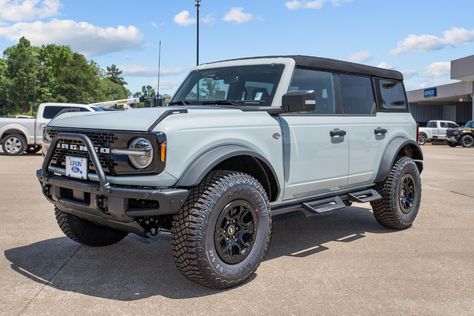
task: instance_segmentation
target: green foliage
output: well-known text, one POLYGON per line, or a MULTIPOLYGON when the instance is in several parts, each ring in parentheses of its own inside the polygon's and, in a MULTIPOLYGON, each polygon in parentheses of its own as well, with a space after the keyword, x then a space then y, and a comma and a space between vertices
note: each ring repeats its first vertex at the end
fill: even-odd
POLYGON ((106 67, 107 75, 106 73, 106 78, 115 83, 119 85, 123 86, 127 84, 122 76, 122 71, 114 64, 111 65, 106 67))
POLYGON ((58 102, 87 103, 126 98, 131 94, 125 87, 126 83, 122 76, 122 71, 113 64, 104 71, 93 61, 87 60, 84 55, 73 51, 67 46, 55 45, 48 45, 40 47, 33 46, 26 38, 22 37, 17 44, 6 49, 3 54, 5 59, 0 59, 0 115, 5 115, 9 113, 22 113, 35 111, 38 105, 43 102, 58 102))
POLYGON ((156 96, 156 91, 149 85, 145 85, 147 86, 142 86, 142 91, 134 93, 132 97, 139 98, 143 97, 145 100, 144 105, 148 107, 149 106, 151 106, 153 101, 153 97, 156 96))

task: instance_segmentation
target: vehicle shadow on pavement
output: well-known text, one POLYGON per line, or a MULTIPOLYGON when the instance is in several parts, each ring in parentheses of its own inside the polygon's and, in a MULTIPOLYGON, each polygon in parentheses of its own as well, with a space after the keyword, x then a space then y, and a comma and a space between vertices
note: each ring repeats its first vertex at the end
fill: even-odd
MULTIPOLYGON (((158 295, 173 299, 199 297, 216 294, 218 291, 208 289, 185 279, 175 267, 168 237, 158 237, 149 242, 133 234, 117 244, 109 247, 95 248, 81 246, 65 237, 55 238, 41 241, 25 246, 9 249, 3 253, 10 262, 13 270, 34 281, 64 291, 75 292, 90 296, 123 301, 132 301, 158 295)), ((303 215, 298 213, 283 215, 274 218, 272 242, 266 260, 271 260, 282 256, 303 257, 314 255, 331 247, 324 244, 331 242, 352 242, 364 237, 364 233, 385 233, 393 232, 377 224, 371 212, 367 208, 349 207, 335 213, 307 218, 303 215)), ((255 278, 256 272, 250 279, 255 278)))

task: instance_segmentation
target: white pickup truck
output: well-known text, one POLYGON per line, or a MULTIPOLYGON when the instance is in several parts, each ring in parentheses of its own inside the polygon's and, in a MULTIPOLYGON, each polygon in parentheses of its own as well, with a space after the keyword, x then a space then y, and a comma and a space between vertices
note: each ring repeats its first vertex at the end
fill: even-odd
POLYGON ((427 127, 420 127, 419 130, 418 143, 423 146, 427 142, 439 140, 447 140, 447 130, 450 128, 458 128, 459 126, 458 124, 452 121, 440 120, 431 120, 427 123, 427 127))
POLYGON ((102 111, 102 108, 96 106, 83 104, 61 103, 44 103, 39 106, 36 118, 21 117, 13 118, 0 118, 0 140, 4 154, 9 155, 19 155, 25 152, 30 153, 38 152, 41 148, 43 128, 47 125, 50 120, 56 116, 62 111, 74 109, 83 112, 89 112, 102 111))

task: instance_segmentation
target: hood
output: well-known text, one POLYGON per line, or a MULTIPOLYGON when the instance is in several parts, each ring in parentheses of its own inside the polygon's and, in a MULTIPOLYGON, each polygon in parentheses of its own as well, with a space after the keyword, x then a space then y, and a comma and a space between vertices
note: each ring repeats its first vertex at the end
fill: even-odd
POLYGON ((47 125, 50 127, 68 127, 73 128, 96 129, 135 131, 146 131, 161 117, 171 110, 186 110, 186 107, 165 107, 153 108, 133 109, 125 111, 103 112, 77 112, 65 113, 54 119, 47 125))

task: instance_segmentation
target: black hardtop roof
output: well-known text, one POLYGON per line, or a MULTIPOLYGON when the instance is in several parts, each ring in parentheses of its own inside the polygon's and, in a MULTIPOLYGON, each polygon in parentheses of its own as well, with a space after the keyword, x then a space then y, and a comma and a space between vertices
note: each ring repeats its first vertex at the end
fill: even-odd
MULTIPOLYGON (((403 75, 398 71, 376 67, 360 64, 338 60, 328 58, 299 55, 280 55, 278 56, 261 56, 240 58, 220 61, 218 62, 229 61, 266 58, 290 58, 295 60, 296 66, 306 68, 310 68, 338 72, 359 74, 399 80, 403 80, 403 75)), ((217 63, 216 61, 208 64, 217 63)))

